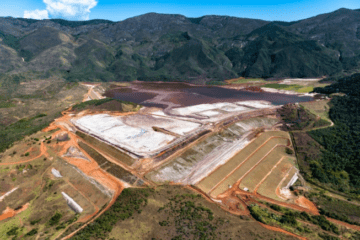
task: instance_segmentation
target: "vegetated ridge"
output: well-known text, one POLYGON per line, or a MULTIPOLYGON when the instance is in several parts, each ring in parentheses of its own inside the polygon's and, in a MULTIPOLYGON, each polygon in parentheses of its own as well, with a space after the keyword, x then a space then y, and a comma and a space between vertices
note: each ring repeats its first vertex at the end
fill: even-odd
POLYGON ((71 81, 109 81, 154 80, 171 81, 178 80, 204 83, 238 77, 315 77, 353 72, 359 69, 360 53, 360 11, 339 8, 337 11, 294 22, 269 22, 261 20, 212 15, 198 18, 188 18, 182 15, 149 13, 117 22, 97 20, 73 22, 59 19, 39 20, 16 18, 0 18, 0 73, 17 74, 32 71, 59 76, 71 81))

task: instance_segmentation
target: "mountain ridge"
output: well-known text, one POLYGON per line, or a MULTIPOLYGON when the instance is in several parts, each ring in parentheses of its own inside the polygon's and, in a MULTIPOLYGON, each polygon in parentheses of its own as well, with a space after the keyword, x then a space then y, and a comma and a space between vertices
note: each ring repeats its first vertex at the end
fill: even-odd
POLYGON ((226 16, 208 15, 197 18, 189 18, 179 14, 167 14, 149 13, 116 22, 100 19, 77 22, 58 19, 38 20, 18 18, 0 18, 0 49, 4 55, 0 59, 0 73, 17 74, 32 71, 48 72, 65 78, 72 81, 129 81, 137 79, 148 80, 167 80, 196 81, 203 83, 214 80, 220 81, 235 77, 309 77, 330 76, 338 73, 357 72, 360 67, 360 14, 359 10, 340 9, 332 12, 293 22, 266 21, 254 19, 226 16))

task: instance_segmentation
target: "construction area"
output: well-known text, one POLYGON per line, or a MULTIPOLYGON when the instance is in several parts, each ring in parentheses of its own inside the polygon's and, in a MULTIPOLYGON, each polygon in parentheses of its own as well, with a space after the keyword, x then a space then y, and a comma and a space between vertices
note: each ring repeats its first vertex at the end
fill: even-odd
MULTIPOLYGON (((286 149, 293 149, 288 133, 277 130, 276 108, 280 107, 265 101, 244 101, 234 103, 223 102, 211 104, 203 104, 185 107, 168 109, 148 108, 144 107, 135 113, 119 114, 109 112, 103 113, 87 113, 69 114, 61 124, 80 140, 77 147, 82 149, 96 161, 101 168, 112 174, 127 184, 160 184, 166 182, 188 185, 193 185, 214 199, 236 184, 243 190, 261 194, 274 199, 283 201, 292 197, 284 190, 297 173, 294 156, 286 154, 286 149)), ((84 158, 84 154, 79 153, 72 145, 64 156, 70 152, 80 158, 84 158)))
MULTIPOLYGON (((2 165, 26 164, 35 160, 44 165, 43 172, 52 182, 39 184, 45 189, 50 184, 58 184, 60 188, 55 192, 53 198, 77 216, 77 220, 51 233, 60 236, 75 224, 84 223, 88 224, 99 216, 111 206, 124 188, 133 187, 157 186, 165 183, 195 186, 194 190, 224 207, 232 206, 233 194, 256 194, 279 202, 296 203, 296 199, 288 189, 297 180, 297 172, 294 155, 288 153, 287 149, 293 149, 288 133, 278 130, 279 120, 276 115, 278 107, 266 101, 243 101, 232 103, 225 102, 164 109, 149 107, 144 107, 137 111, 131 112, 91 111, 87 110, 77 112, 70 109, 66 111, 47 128, 32 138, 40 142, 31 146, 19 145, 17 150, 26 153, 22 158, 10 156, 3 159, 2 165), (44 157, 51 161, 41 162, 44 157)), ((19 204, 25 208, 13 207, 1 216, 8 218, 23 211, 28 207, 33 208, 31 201, 19 204)), ((8 195, 12 196, 12 191, 18 191, 15 185, 8 188, 8 195)), ((40 213, 31 217, 36 220, 40 213)), ((63 213, 69 219, 72 215, 63 213)))
MULTIPOLYGON (((223 102, 211 104, 203 104, 185 107, 164 109, 144 107, 137 112, 123 114, 107 112, 82 112, 75 114, 69 114, 63 122, 79 140, 78 146, 96 160, 100 167, 124 182, 133 186, 144 184, 150 185, 168 183, 196 186, 200 191, 215 199, 236 185, 240 190, 262 195, 278 201, 287 201, 294 198, 288 189, 295 181, 298 171, 295 165, 295 157, 289 152, 293 151, 289 134, 278 129, 279 120, 276 115, 276 111, 279 107, 265 101, 243 101, 233 103, 223 102)), ((73 153, 77 152, 69 148, 73 153)))
POLYGON ((210 196, 214 198, 223 193, 234 185, 238 185, 242 190, 252 192, 258 192, 263 195, 278 200, 284 199, 276 194, 278 186, 282 184, 290 173, 296 174, 294 158, 286 154, 286 148, 291 147, 290 137, 287 132, 275 131, 268 131, 260 134, 244 148, 224 164, 218 168, 195 185, 210 196), (295 172, 291 172, 293 169, 295 172))

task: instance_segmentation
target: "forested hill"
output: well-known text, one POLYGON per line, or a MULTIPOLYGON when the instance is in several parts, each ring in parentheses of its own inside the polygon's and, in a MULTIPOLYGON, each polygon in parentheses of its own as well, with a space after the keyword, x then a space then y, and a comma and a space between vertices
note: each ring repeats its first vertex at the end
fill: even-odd
POLYGON ((344 96, 335 96, 331 101, 332 106, 329 113, 331 119, 335 125, 331 127, 313 131, 310 132, 311 137, 321 144, 324 148, 318 159, 312 159, 310 164, 312 171, 312 176, 324 183, 330 183, 341 191, 346 192, 352 192, 360 195, 360 176, 359 172, 360 160, 360 106, 359 90, 360 84, 360 74, 356 74, 340 79, 335 83, 324 88, 317 88, 315 91, 328 94, 341 92, 347 94, 344 96))
POLYGON ((73 81, 129 81, 137 79, 144 80, 175 80, 196 81, 202 83, 213 80, 222 80, 241 76, 250 77, 316 77, 344 72, 352 72, 360 69, 360 10, 340 9, 334 12, 295 22, 273 22, 224 16, 205 16, 198 18, 189 18, 179 15, 149 13, 117 22, 102 20, 96 20, 75 22, 58 19, 38 20, 18 18, 0 18, 0 73, 12 74, 34 72, 41 72, 50 75, 57 75, 73 81))

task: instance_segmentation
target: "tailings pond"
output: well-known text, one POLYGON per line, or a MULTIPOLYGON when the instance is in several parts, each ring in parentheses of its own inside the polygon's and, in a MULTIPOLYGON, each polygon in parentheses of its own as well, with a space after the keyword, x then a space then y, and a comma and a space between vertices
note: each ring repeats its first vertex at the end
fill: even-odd
POLYGON ((313 98, 309 96, 303 96, 263 92, 254 92, 241 90, 222 88, 223 87, 195 85, 185 83, 143 82, 132 82, 130 86, 124 87, 114 86, 104 94, 105 96, 115 98, 121 100, 134 102, 145 106, 165 108, 182 107, 206 103, 227 102, 234 102, 250 100, 262 100, 270 102, 275 105, 283 105, 288 103, 305 102, 313 100, 313 98))

